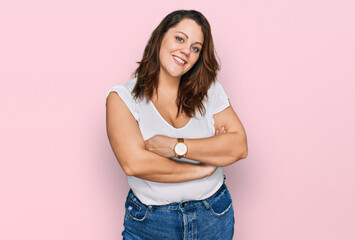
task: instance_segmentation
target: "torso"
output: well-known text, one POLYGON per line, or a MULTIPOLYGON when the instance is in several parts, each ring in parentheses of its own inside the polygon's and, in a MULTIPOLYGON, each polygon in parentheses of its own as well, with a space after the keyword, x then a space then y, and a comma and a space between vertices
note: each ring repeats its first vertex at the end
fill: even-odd
POLYGON ((175 128, 181 128, 185 126, 190 121, 190 117, 180 113, 178 117, 176 117, 176 112, 177 114, 178 109, 175 102, 171 102, 171 99, 167 100, 166 100, 161 97, 161 98, 157 103, 156 96, 153 96, 151 100, 155 107, 163 118, 165 119, 165 121, 175 128))
MULTIPOLYGON (((185 138, 189 139, 204 138, 210 137, 214 135, 214 119, 209 110, 209 101, 204 102, 206 109, 206 115, 202 116, 199 111, 196 111, 196 116, 190 119, 186 116, 182 114, 176 118, 177 108, 175 101, 176 95, 168 92, 167 89, 159 92, 159 101, 154 97, 146 103, 145 99, 137 102, 129 94, 133 89, 137 79, 132 79, 131 81, 115 87, 122 95, 126 94, 126 100, 129 99, 135 104, 128 104, 132 113, 137 116, 138 125, 144 141, 156 135, 162 135, 177 138, 185 138), (126 88, 127 92, 121 88, 126 88)), ((165 183, 150 181, 133 176, 127 176, 127 182, 129 186, 141 202, 145 204, 160 205, 167 204, 184 200, 201 200, 207 198, 217 191, 223 183, 223 167, 218 167, 216 171, 211 175, 202 179, 176 183, 165 183)), ((193 159, 172 157, 171 160, 180 162, 184 162, 194 164, 199 164, 199 162, 193 159)))

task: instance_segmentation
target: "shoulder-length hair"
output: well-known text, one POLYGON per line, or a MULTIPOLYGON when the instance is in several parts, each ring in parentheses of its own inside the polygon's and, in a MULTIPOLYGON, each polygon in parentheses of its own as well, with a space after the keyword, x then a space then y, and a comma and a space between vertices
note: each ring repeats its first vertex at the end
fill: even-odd
POLYGON ((208 97, 207 92, 209 88, 216 78, 217 72, 220 68, 215 56, 215 51, 211 32, 211 28, 208 21, 200 12, 193 10, 177 10, 167 15, 152 33, 148 42, 145 48, 142 60, 138 62, 139 66, 132 75, 138 79, 133 90, 134 98, 140 98, 145 97, 147 102, 151 99, 155 89, 157 91, 159 72, 160 68, 159 53, 163 37, 168 30, 178 24, 182 19, 186 18, 194 20, 202 29, 204 37, 203 45, 198 60, 190 70, 181 76, 176 103, 178 108, 176 118, 182 110, 188 117, 195 117, 195 112, 197 108, 203 116, 207 112, 203 104, 204 99, 208 97))

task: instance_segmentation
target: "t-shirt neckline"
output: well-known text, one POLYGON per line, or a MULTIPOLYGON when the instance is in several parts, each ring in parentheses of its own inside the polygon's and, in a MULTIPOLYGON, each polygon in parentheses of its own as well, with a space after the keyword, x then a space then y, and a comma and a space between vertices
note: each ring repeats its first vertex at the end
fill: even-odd
POLYGON ((180 130, 184 129, 191 123, 192 119, 192 116, 189 120, 183 127, 177 128, 173 126, 165 120, 165 119, 160 113, 157 109, 154 104, 150 99, 149 102, 152 107, 156 113, 163 122, 171 128, 175 130, 180 130))

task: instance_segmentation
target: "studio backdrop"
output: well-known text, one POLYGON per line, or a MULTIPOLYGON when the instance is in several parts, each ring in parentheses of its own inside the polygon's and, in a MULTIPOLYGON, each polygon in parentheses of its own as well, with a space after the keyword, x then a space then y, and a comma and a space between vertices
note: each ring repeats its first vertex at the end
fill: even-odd
POLYGON ((110 87, 130 80, 152 31, 167 13, 179 9, 195 9, 203 13, 210 22, 216 50, 221 66, 217 80, 222 84, 247 133, 249 156, 225 168, 226 182, 232 195, 236 218, 235 239, 240 240, 355 240, 355 176, 355 149, 354 145, 355 127, 355 2, 350 0, 336 0, 212 1, 115 1, 111 0, 95 1, 43 1, 39 0, 27 1, 15 0, 0 3, 0 192, 0 239, 15 240, 109 240, 120 239, 123 228, 124 204, 128 189, 125 175, 114 156, 106 134, 105 93, 110 87))

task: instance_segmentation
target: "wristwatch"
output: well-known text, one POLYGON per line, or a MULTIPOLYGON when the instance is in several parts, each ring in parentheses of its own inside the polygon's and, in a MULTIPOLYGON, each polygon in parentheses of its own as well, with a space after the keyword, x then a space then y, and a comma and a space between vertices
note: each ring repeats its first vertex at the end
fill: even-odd
POLYGON ((185 157, 185 156, 187 152, 187 146, 184 142, 184 138, 177 138, 177 141, 173 148, 173 150, 175 154, 175 156, 179 158, 184 157, 185 157))

